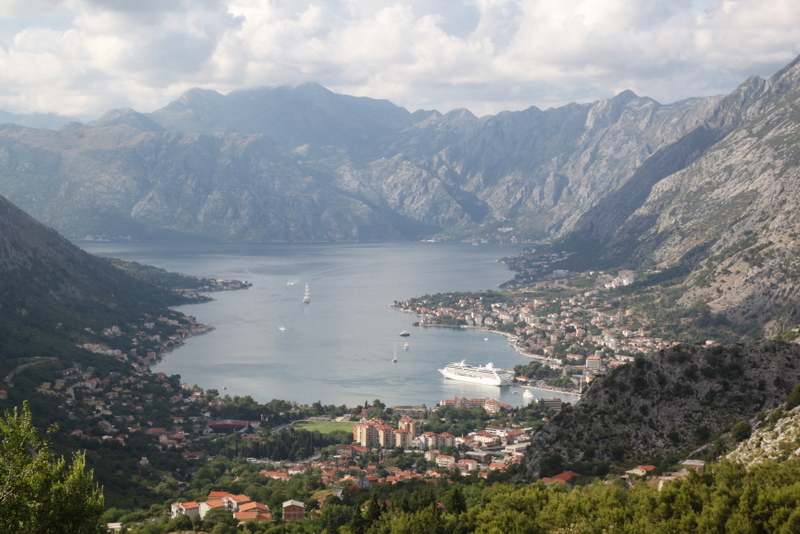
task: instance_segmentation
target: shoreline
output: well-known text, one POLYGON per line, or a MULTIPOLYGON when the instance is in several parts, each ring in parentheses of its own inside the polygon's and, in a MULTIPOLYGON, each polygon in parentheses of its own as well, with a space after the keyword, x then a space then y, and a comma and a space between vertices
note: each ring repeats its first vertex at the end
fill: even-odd
POLYGON ((577 397, 579 401, 582 397, 582 393, 575 391, 567 390, 560 388, 548 386, 540 386, 536 385, 536 386, 517 384, 515 387, 526 389, 534 389, 542 391, 546 391, 576 397, 577 397))
MULTIPOLYGON (((530 359, 537 360, 543 363, 559 368, 563 365, 560 360, 532 354, 525 352, 522 348, 517 345, 518 337, 510 333, 496 330, 488 329, 482 326, 472 325, 452 325, 430 324, 421 324, 417 322, 413 326, 424 328, 432 327, 441 328, 466 329, 480 330, 486 333, 496 334, 506 337, 511 347, 520 355, 530 359)), ((582 398, 582 392, 570 390, 544 385, 538 385, 534 386, 521 384, 515 381, 512 386, 528 389, 535 389, 567 395, 575 397, 579 400, 582 398)), ((399 308, 393 304, 388 306, 400 311, 420 317, 416 312, 409 310, 399 308)))

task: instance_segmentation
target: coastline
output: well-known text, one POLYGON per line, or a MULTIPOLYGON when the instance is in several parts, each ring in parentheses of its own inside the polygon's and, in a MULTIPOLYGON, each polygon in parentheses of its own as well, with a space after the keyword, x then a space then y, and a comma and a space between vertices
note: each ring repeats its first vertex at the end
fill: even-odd
MULTIPOLYGON (((423 328, 434 327, 443 328, 466 329, 480 330, 487 333, 497 334, 506 337, 509 343, 515 350, 519 354, 528 358, 540 361, 552 366, 561 367, 561 361, 554 359, 531 354, 524 351, 517 343, 519 338, 513 334, 474 325, 452 325, 430 324, 421 324, 418 322, 413 325, 423 328)), ((511 387, 518 387, 528 389, 534 389, 567 395, 575 397, 579 400, 582 398, 582 393, 575 390, 571 390, 550 386, 543 384, 532 386, 527 384, 523 385, 515 380, 511 387)), ((388 306, 400 311, 412 314, 419 317, 420 316, 411 310, 401 309, 393 305, 388 306)))
POLYGON ((567 390, 560 388, 544 385, 537 385, 533 386, 529 385, 516 384, 515 387, 526 389, 533 389, 542 391, 546 391, 576 397, 577 397, 579 401, 582 397, 582 393, 575 391, 567 390))

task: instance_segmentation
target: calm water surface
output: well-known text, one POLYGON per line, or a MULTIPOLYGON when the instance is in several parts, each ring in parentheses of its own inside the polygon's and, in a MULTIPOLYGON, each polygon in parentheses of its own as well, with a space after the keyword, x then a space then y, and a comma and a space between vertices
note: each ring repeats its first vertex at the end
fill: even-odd
MULTIPOLYGON (((396 300, 440 292, 494 289, 514 275, 498 259, 521 251, 518 245, 484 245, 428 243, 348 244, 198 243, 120 243, 78 242, 79 246, 92 253, 132 260, 187 274, 246 280, 254 285, 248 290, 213 294, 215 302, 177 308, 216 328, 212 333, 190 338, 184 346, 167 354, 152 371, 181 375, 182 381, 234 395, 250 395, 260 403, 276 398, 307 404, 319 400, 326 404, 354 406, 378 398, 390 405, 423 403, 429 406, 455 396, 480 397, 490 396, 516 406, 524 403, 521 390, 462 383, 444 379, 436 369, 462 358, 474 365, 490 362, 507 369, 530 360, 510 347, 505 337, 473 329, 423 328, 411 326, 416 317, 387 306, 396 300), (305 283, 310 287, 311 303, 302 304, 305 283), (410 331, 410 338, 398 337, 402 330, 410 331), (398 362, 391 362, 396 349, 398 362)), ((547 392, 535 391, 537 397, 553 396, 547 392)))

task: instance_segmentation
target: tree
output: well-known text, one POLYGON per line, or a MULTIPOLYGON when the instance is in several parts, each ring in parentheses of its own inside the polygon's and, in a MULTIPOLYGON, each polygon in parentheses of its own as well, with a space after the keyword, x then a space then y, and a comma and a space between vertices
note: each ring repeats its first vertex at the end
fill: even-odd
POLYGON ((219 525, 223 525, 230 526, 235 528, 237 524, 237 521, 230 512, 224 509, 217 508, 209 510, 204 517, 202 525, 204 530, 212 530, 219 525))
POLYGON ((40 436, 33 424, 30 408, 26 400, 21 411, 15 409, 0 419, 0 524, 0 532, 70 534, 98 533, 105 532, 100 521, 104 505, 102 490, 94 483, 92 471, 85 472, 85 454, 74 453, 70 464, 63 458, 54 454, 48 441, 40 436))
POLYGON ((752 432, 752 428, 748 421, 741 420, 735 423, 731 431, 732 436, 738 443, 750 437, 752 432))

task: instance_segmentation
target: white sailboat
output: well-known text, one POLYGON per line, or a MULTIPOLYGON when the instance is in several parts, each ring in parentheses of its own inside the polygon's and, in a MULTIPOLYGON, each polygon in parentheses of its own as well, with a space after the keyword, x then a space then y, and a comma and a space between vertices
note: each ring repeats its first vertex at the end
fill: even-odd
POLYGON ((527 388, 523 394, 523 397, 532 399, 534 396, 530 390, 528 389, 527 388))
POLYGON ((309 285, 307 282, 305 285, 305 290, 303 298, 303 303, 307 304, 310 303, 310 290, 309 285))
POLYGON ((392 360, 392 363, 397 363, 398 360, 397 355, 397 346, 395 342, 394 347, 394 356, 392 360))

